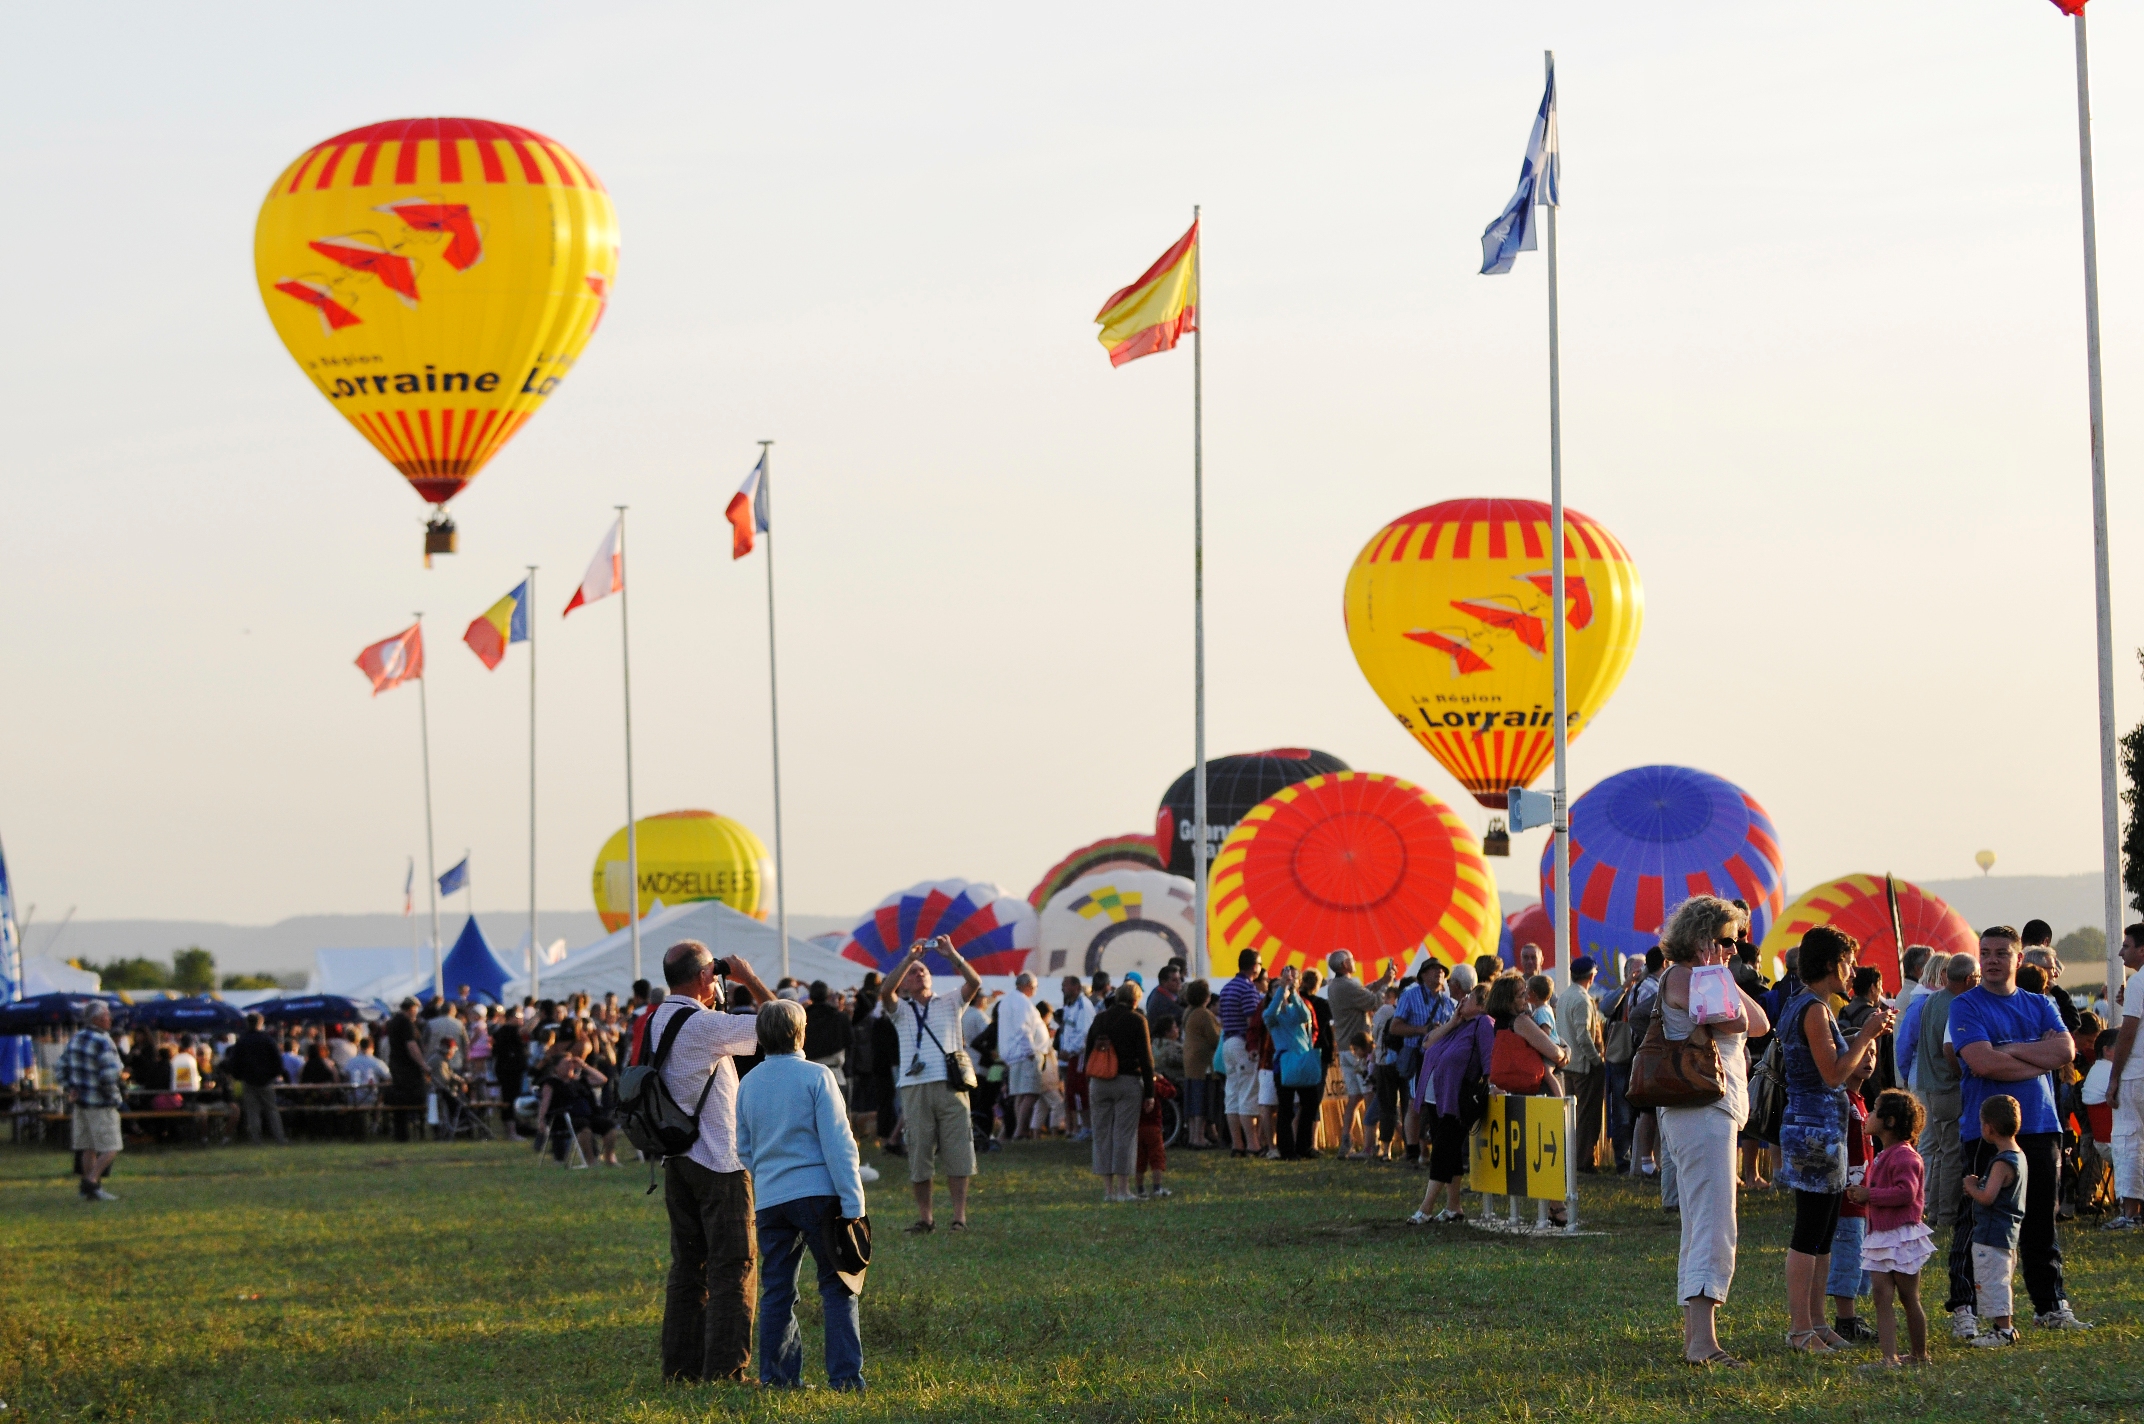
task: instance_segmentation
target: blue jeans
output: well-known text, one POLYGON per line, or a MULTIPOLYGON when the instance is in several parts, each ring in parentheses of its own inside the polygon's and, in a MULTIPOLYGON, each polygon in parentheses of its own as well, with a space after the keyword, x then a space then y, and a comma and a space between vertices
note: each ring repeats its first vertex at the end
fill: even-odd
POLYGON ((1826 1293, 1832 1296, 1848 1298, 1871 1295, 1872 1285, 1869 1275, 1861 1268, 1862 1245, 1867 1229, 1867 1218, 1841 1215, 1835 1230, 1831 1250, 1826 1293))
POLYGON ((796 1199, 760 1209, 756 1214, 762 1285, 759 1328, 760 1380, 765 1386, 800 1386, 804 1353, 795 1316, 798 1274, 807 1245, 815 1264, 825 1323, 825 1365, 831 1388, 863 1390, 859 1303, 837 1276, 832 1231, 840 1206, 836 1196, 818 1196, 796 1199))

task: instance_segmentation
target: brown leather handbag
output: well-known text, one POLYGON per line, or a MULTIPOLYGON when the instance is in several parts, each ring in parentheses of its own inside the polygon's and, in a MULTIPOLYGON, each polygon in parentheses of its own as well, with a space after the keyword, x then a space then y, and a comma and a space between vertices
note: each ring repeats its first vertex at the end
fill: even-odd
POLYGON ((1665 983, 1644 1037, 1630 1063, 1630 1078, 1625 1098, 1634 1106, 1644 1109, 1705 1106, 1720 1101, 1724 1095, 1721 1065, 1717 1045, 1709 1041, 1701 1045, 1667 1039, 1664 1032, 1665 983))

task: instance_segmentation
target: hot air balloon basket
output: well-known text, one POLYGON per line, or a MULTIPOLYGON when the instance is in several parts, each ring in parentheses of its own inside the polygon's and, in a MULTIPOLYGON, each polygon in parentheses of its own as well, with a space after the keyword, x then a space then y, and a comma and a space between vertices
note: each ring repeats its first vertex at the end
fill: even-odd
POLYGON ((425 530, 424 551, 427 560, 436 555, 455 554, 458 549, 458 529, 450 518, 442 515, 427 522, 425 530))
POLYGON ((1482 843, 1482 851, 1485 856, 1509 857, 1510 853, 1510 836, 1503 818, 1490 818, 1482 843))

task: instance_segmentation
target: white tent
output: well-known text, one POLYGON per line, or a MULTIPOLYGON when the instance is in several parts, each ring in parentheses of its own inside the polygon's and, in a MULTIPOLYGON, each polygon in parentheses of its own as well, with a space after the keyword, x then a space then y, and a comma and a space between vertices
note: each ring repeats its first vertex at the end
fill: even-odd
POLYGON ((101 989, 101 976, 92 971, 86 971, 57 960, 41 956, 25 956, 22 961, 23 976, 22 995, 28 997, 50 993, 95 993, 101 989))
MULTIPOLYGON (((718 958, 743 957, 771 988, 781 974, 780 934, 775 926, 744 915, 717 901, 698 901, 661 909, 641 920, 642 976, 659 985, 662 981, 662 955, 681 940, 700 940, 718 958)), ((631 934, 629 926, 572 953, 544 969, 539 983, 543 997, 554 998, 584 991, 599 999, 606 992, 616 991, 624 999, 632 984, 631 934)), ((790 938, 790 976, 806 983, 822 979, 837 991, 860 984, 868 968, 794 934, 790 938)), ((517 1000, 529 992, 525 974, 508 983, 508 997, 517 1000)))
POLYGON ((391 976, 405 978, 417 973, 421 959, 423 972, 430 974, 430 955, 428 947, 420 950, 398 948, 317 948, 306 988, 307 993, 341 995, 357 998, 359 988, 391 976))

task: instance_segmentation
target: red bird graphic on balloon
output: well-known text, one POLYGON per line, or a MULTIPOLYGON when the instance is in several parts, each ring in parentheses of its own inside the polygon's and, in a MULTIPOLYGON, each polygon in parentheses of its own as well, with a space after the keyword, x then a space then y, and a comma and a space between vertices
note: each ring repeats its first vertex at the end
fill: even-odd
POLYGON ((275 283, 275 289, 317 309, 327 334, 361 323, 361 318, 335 300, 328 286, 296 279, 285 278, 275 283))
POLYGON ((1537 654, 1545 652, 1546 636, 1544 621, 1520 609, 1490 600, 1453 600, 1451 606, 1489 626, 1510 631, 1528 648, 1537 654))
MULTIPOLYGON (((1582 577, 1567 575, 1565 581, 1565 593, 1572 606, 1568 613, 1568 625, 1575 629, 1584 629, 1590 625, 1594 611, 1589 591, 1582 577)), ((1546 595, 1553 595, 1553 574, 1549 570, 1518 576, 1546 595)))
POLYGON ((309 242, 308 246, 314 251, 347 268, 373 275, 409 307, 416 307, 419 299, 414 262, 406 256, 348 237, 333 237, 309 242))
POLYGON ((1405 638, 1446 654, 1452 658, 1455 674, 1462 675, 1492 670, 1492 665, 1473 651, 1463 636, 1455 637, 1429 630, 1415 630, 1404 633, 1405 638))
POLYGON ((374 210, 398 216, 411 230, 451 234, 451 239, 443 254, 444 260, 457 271, 465 271, 483 259, 482 240, 475 220, 466 204, 441 203, 414 197, 379 206, 374 210))

